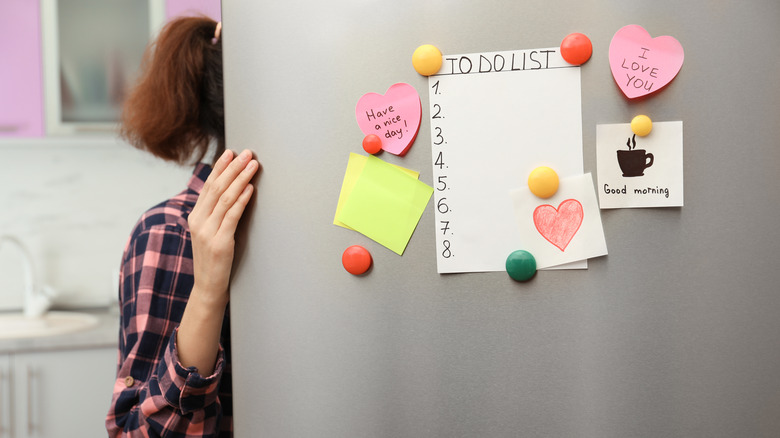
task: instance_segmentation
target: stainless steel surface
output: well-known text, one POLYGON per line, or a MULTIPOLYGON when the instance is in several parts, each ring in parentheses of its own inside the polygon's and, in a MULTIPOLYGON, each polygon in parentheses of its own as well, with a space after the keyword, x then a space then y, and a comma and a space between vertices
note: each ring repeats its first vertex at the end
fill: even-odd
POLYGON ((236 435, 275 437, 777 437, 780 433, 780 270, 778 264, 780 201, 780 150, 775 129, 780 119, 779 59, 774 50, 780 40, 780 5, 775 1, 556 1, 531 3, 502 1, 328 1, 246 2, 223 0, 227 134, 230 148, 254 148, 263 166, 253 210, 245 222, 231 302, 236 435), (414 72, 410 55, 419 44, 433 43, 449 54, 556 46, 569 32, 585 32, 595 45, 592 59, 582 67, 584 171, 596 172, 596 124, 627 123, 639 113, 658 121, 684 121, 685 207, 601 211, 609 256, 590 261, 587 272, 541 272, 528 284, 515 283, 504 273, 437 275, 432 207, 430 203, 402 258, 358 234, 331 224, 349 152, 360 152, 362 136, 354 117, 354 106, 364 92, 382 92, 395 82, 411 83, 422 96, 423 122, 415 145, 404 159, 382 154, 383 159, 420 171, 422 181, 432 185, 427 80, 414 72), (659 94, 639 101, 626 101, 611 77, 607 51, 612 36, 621 26, 637 23, 655 36, 672 35, 682 43, 686 56, 680 75, 659 94), (340 253, 351 244, 365 245, 374 255, 374 268, 366 277, 352 277, 341 268, 340 253))

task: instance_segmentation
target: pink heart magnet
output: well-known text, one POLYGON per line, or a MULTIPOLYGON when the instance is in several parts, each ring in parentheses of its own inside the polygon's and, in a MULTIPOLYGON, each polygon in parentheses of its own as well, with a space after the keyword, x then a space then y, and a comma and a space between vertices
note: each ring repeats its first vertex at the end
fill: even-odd
POLYGON ((564 251, 574 236, 578 231, 582 223, 584 215, 584 211, 581 203, 575 199, 568 199, 561 202, 557 209, 551 205, 546 204, 538 206, 533 213, 533 222, 539 233, 548 241, 562 251, 564 251))
POLYGON ((611 71, 615 81, 625 96, 631 99, 647 95, 656 92, 671 82, 681 69, 684 59, 684 51, 678 40, 670 36, 661 36, 654 38, 643 28, 638 25, 628 25, 617 31, 610 44, 609 51, 609 59, 611 71))
POLYGON ((421 103, 419 95, 414 87, 405 83, 398 83, 391 86, 384 95, 373 93, 366 93, 359 99, 355 110, 357 122, 364 135, 375 134, 382 140, 382 149, 392 154, 401 156, 405 155, 416 138, 421 122, 421 103))

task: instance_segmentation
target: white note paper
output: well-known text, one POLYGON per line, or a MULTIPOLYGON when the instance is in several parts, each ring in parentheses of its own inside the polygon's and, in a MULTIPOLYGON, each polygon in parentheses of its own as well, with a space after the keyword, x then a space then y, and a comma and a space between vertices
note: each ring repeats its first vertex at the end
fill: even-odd
POLYGON ((683 152, 683 121, 671 121, 669 122, 655 122, 649 135, 642 137, 634 135, 629 124, 606 124, 597 126, 597 145, 598 185, 599 200, 602 209, 648 207, 682 207, 684 203, 683 152))
POLYGON ((511 191, 517 225, 523 236, 524 248, 535 256, 537 268, 544 269, 608 254, 601 218, 599 206, 594 188, 592 174, 588 174, 569 177, 561 180, 556 194, 546 199, 541 199, 532 194, 527 186, 511 191))
POLYGON ((429 85, 437 264, 439 273, 503 271, 508 254, 525 246, 514 215, 510 190, 526 184, 529 173, 538 166, 550 166, 562 178, 583 173, 580 68, 566 63, 555 48, 443 56, 443 65, 438 74, 429 77, 429 85))

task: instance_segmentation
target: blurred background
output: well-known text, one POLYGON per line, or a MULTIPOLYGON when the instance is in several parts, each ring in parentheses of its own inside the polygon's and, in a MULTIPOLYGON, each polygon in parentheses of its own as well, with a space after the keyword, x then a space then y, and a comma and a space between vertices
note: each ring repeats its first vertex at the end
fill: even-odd
MULTIPOLYGON (((112 284, 124 244, 135 221, 144 210, 183 189, 192 169, 167 164, 134 149, 117 138, 116 131, 120 108, 126 92, 134 82, 145 47, 167 21, 177 16, 203 14, 220 21, 220 0, 124 0, 108 2, 97 0, 3 0, 0 4, 0 26, 7 35, 0 40, 0 209, 0 234, 13 234, 26 243, 33 255, 41 280, 58 291, 57 305, 65 307, 104 306, 115 297, 116 291, 112 284)), ((0 247, 0 310, 20 307, 18 258, 8 248, 0 247)))
POLYGON ((193 169, 165 163, 128 145, 117 137, 117 123, 125 94, 134 83, 145 48, 167 21, 182 15, 205 15, 221 20, 220 0, 1 0, 0 5, 0 27, 5 34, 0 40, 0 438, 49 437, 106 437, 104 423, 115 380, 118 331, 117 287, 120 258, 132 227, 145 210, 184 189, 193 169), (51 311, 39 318, 13 319, 21 315, 27 286, 25 253, 15 242, 27 248, 38 288, 46 285, 54 292, 51 311), (59 315, 78 316, 79 329, 60 333, 52 318, 59 315))

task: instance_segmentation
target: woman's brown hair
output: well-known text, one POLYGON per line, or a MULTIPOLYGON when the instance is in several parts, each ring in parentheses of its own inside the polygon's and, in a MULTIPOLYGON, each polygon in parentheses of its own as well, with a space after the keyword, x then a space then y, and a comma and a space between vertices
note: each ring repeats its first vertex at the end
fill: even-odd
POLYGON ((220 155, 225 146, 224 133, 224 123, 221 38, 212 43, 217 24, 214 20, 204 17, 184 17, 173 20, 163 28, 156 42, 147 48, 141 67, 140 79, 124 103, 120 134, 134 146, 147 151, 163 159, 183 164, 191 160, 200 161, 208 151, 210 139, 217 140, 216 156, 220 155))

